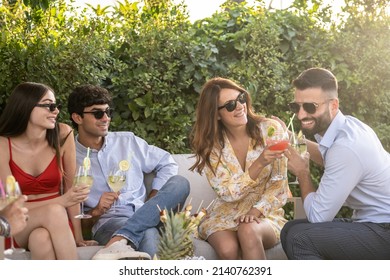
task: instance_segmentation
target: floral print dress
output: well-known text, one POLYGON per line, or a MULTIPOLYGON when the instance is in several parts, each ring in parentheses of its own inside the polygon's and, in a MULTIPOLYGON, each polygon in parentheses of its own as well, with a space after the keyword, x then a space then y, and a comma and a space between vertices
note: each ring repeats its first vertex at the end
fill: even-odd
MULTIPOLYGON (((215 175, 206 165, 205 172, 211 186, 217 195, 216 201, 206 217, 201 222, 198 229, 200 238, 206 239, 213 233, 218 231, 229 230, 236 231, 238 224, 234 220, 241 215, 245 214, 253 207, 257 208, 264 216, 262 219, 267 220, 274 230, 276 236, 280 241, 280 232, 286 221, 284 214, 283 206, 287 202, 287 198, 291 196, 287 180, 270 182, 271 176, 278 171, 277 160, 265 167, 256 180, 252 180, 249 174, 248 169, 252 164, 260 155, 265 148, 261 146, 254 147, 255 140, 251 139, 247 155, 245 169, 247 170, 242 170, 241 166, 226 135, 224 135, 225 141, 225 146, 222 150, 222 154, 219 162, 219 155, 215 152, 211 153, 210 161, 215 173, 215 175)), ((284 156, 280 163, 280 173, 287 177, 287 162, 284 156)), ((272 124, 275 128, 282 129, 280 125, 275 120, 266 119, 268 125, 272 124)))

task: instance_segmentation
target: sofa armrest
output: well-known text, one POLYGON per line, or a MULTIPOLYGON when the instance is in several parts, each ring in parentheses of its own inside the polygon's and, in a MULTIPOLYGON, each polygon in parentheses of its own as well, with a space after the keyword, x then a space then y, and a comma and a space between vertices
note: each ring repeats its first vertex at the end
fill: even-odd
POLYGON ((306 217, 306 215, 303 206, 302 198, 300 197, 290 197, 292 198, 288 198, 288 202, 292 202, 294 206, 294 210, 293 208, 294 214, 294 219, 305 219, 306 217))

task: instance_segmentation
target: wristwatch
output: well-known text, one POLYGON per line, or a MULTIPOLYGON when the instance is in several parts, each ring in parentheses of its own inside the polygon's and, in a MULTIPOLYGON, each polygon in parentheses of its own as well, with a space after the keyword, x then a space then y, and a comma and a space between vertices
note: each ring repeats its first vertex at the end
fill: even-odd
POLYGON ((1 216, 0 217, 0 236, 9 237, 10 237, 10 225, 6 218, 5 218, 1 216))

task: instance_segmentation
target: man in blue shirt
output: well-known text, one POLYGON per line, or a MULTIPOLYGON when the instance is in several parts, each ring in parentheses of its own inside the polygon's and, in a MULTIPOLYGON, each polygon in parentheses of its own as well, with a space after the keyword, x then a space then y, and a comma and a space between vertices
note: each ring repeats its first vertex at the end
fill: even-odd
POLYGON ((183 206, 189 193, 189 182, 184 177, 177 175, 178 167, 171 155, 164 150, 149 144, 144 140, 136 136, 131 132, 109 132, 109 126, 112 114, 110 94, 106 89, 91 85, 84 85, 74 89, 68 100, 68 109, 73 125, 78 131, 76 138, 76 150, 77 162, 80 166, 88 153, 90 159, 92 174, 94 181, 87 201, 85 201, 85 206, 94 223, 92 229, 93 238, 106 247, 96 253, 93 259, 149 259, 157 253, 159 234, 157 227, 160 221, 160 214, 159 209, 176 209, 179 205, 183 206), (123 188, 118 192, 114 192, 107 183, 109 174, 113 167, 119 167, 125 174, 126 179, 123 188), (146 193, 144 182, 144 173, 156 172, 150 194, 146 193))
POLYGON ((308 220, 298 220, 287 222, 281 233, 282 245, 289 259, 390 259, 390 155, 384 149, 374 131, 368 126, 352 116, 346 116, 339 110, 338 87, 336 78, 330 71, 320 68, 312 68, 303 72, 293 82, 295 89, 295 100, 290 104, 290 108, 297 116, 300 122, 303 133, 307 136, 314 136, 317 143, 309 141, 307 143, 310 159, 324 167, 324 172, 317 190, 314 187, 310 175, 308 158, 302 158, 290 147, 285 153, 289 163, 289 170, 297 176, 306 214, 308 220), (344 204, 354 210, 351 219, 334 219, 337 213, 344 204))

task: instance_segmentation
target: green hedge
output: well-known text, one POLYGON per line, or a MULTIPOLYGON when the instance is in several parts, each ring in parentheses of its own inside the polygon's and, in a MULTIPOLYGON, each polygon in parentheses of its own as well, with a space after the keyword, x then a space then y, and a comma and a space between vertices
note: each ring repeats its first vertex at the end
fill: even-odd
MULTIPOLYGON (((290 83, 300 72, 309 67, 320 66, 332 70, 339 79, 341 108, 345 113, 356 116, 371 126, 378 134, 386 149, 390 151, 390 126, 388 121, 390 97, 390 29, 389 2, 385 0, 348 0, 343 12, 349 16, 342 20, 332 21, 332 10, 317 0, 312 1, 296 0, 290 8, 285 10, 270 10, 260 0, 255 8, 239 1, 227 1, 223 6, 223 10, 207 18, 191 24, 184 4, 175 5, 170 1, 122 1, 118 7, 90 7, 79 11, 62 1, 14 0, 0 4, 0 112, 4 106, 12 89, 21 81, 33 81, 45 83, 53 87, 60 102, 66 104, 67 96, 76 85, 87 83, 98 84, 108 88, 114 94, 115 112, 112 122, 111 130, 131 130, 151 143, 175 153, 189 153, 188 137, 193 121, 195 108, 201 86, 209 78, 219 76, 234 79, 248 89, 253 97, 255 110, 266 115, 277 115, 287 121, 291 115, 286 104, 293 98, 290 83)), ((322 170, 313 166, 313 179, 317 182, 322 170)), ((65 110, 60 117, 60 121, 70 121, 65 110)))

